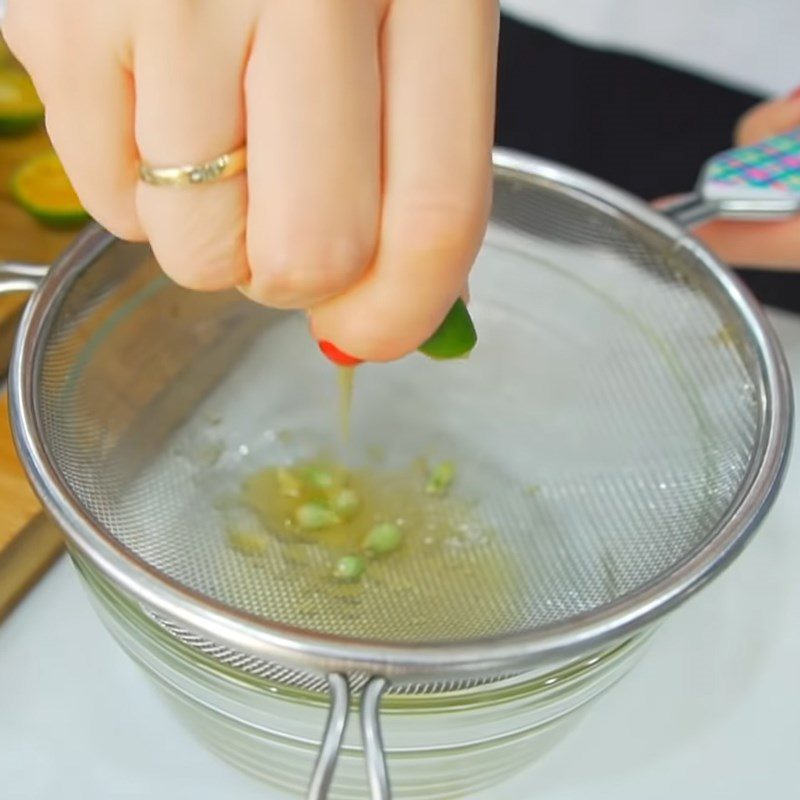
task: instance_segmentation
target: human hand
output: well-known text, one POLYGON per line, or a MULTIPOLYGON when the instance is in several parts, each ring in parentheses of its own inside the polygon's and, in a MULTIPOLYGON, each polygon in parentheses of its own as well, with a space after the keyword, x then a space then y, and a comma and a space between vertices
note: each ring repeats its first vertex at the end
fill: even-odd
POLYGON ((85 208, 102 224, 123 239, 148 239, 164 271, 178 283, 200 291, 238 287, 256 301, 279 308, 309 308, 313 335, 365 360, 389 360, 413 350, 434 331, 463 288, 483 235, 490 204, 494 92, 498 12, 496 0, 242 0, 230 4, 211 0, 113 0, 9 0, 3 32, 10 47, 30 73, 45 105, 48 132, 85 208), (217 182, 183 188, 150 186, 138 180, 139 159, 160 166, 205 162, 248 142, 248 172, 217 182))
MULTIPOLYGON (((724 261, 733 265, 769 268, 780 270, 800 270, 800 216, 786 221, 756 222, 715 221, 699 227, 692 232, 702 240, 724 261)), ((787 98, 763 102, 746 113, 737 124, 734 136, 736 146, 750 145, 800 126, 800 95, 795 94, 787 98)))

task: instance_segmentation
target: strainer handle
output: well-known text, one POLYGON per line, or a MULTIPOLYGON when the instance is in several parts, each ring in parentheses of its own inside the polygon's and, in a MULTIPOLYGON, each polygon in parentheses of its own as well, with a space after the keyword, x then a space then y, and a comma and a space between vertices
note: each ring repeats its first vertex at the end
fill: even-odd
MULTIPOLYGON (((327 722, 319 752, 309 785, 308 800, 327 800, 342 744, 349 714, 351 695, 348 679, 343 674, 333 673, 328 676, 331 701, 327 722)), ((362 693, 360 714, 362 736, 368 781, 372 800, 391 800, 391 792, 380 726, 380 700, 389 683, 383 677, 374 677, 366 685, 362 693)))
POLYGON ((751 198, 742 197, 738 200, 731 198, 723 202, 719 200, 706 198, 696 192, 656 201, 653 205, 662 214, 670 219, 683 229, 689 230, 716 219, 723 219, 745 221, 774 221, 788 218, 797 214, 800 209, 791 202, 780 200, 765 200, 755 201, 751 198))
POLYGON ((308 800, 324 800, 328 796, 346 727, 350 705, 350 691, 347 678, 341 674, 333 673, 328 676, 328 682, 331 699, 331 703, 324 734, 309 786, 308 800))
POLYGON ((49 269, 49 265, 19 263, 0 261, 0 294, 8 294, 22 292, 31 293, 37 289, 42 279, 46 276, 49 269))
POLYGON ((372 800, 390 800, 391 792, 380 725, 380 700, 388 685, 388 681, 381 677, 375 677, 370 680, 363 691, 361 703, 361 721, 362 739, 369 786, 372 794, 372 800))
POLYGON ((800 127, 754 144, 725 151, 714 156, 706 162, 702 169, 694 193, 656 203, 656 208, 682 227, 690 229, 715 218, 746 220, 778 220, 800 213, 800 127))
POLYGON ((661 213, 682 228, 688 230, 720 217, 718 205, 704 201, 698 194, 691 193, 654 202, 654 207, 661 213))

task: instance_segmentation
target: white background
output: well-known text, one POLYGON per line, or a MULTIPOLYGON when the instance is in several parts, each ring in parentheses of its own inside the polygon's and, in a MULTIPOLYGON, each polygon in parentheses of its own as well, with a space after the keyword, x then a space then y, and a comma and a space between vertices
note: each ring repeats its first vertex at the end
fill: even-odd
POLYGON ((800 53, 797 42, 800 25, 800 2, 796 0, 500 0, 503 9, 522 19, 588 45, 614 48, 697 72, 719 81, 769 95, 781 95, 800 85, 800 53))

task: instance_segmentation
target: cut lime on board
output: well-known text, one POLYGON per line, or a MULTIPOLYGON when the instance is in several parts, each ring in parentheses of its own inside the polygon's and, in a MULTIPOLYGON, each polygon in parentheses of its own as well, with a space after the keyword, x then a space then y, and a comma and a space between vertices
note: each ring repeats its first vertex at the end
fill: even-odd
POLYGON ((24 132, 30 130, 41 122, 44 116, 44 108, 31 80, 22 70, 4 66, 0 71, 0 134, 10 135, 24 132))
POLYGON ((419 351, 431 358, 441 360, 467 357, 477 343, 477 333, 465 303, 459 298, 454 304, 439 327, 431 337, 419 347, 419 351))
POLYGON ((26 211, 45 224, 56 227, 70 227, 82 224, 88 220, 88 215, 82 206, 55 152, 47 151, 25 161, 11 177, 11 191, 14 198, 26 211))

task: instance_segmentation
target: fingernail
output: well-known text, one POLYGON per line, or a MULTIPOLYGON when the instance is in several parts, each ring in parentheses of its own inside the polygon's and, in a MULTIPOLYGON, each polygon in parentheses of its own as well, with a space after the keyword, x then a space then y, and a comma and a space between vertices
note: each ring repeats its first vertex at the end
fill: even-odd
POLYGON ((342 351, 329 341, 320 340, 318 345, 322 353, 330 360, 334 363, 340 366, 355 366, 362 363, 362 360, 352 356, 342 351))

